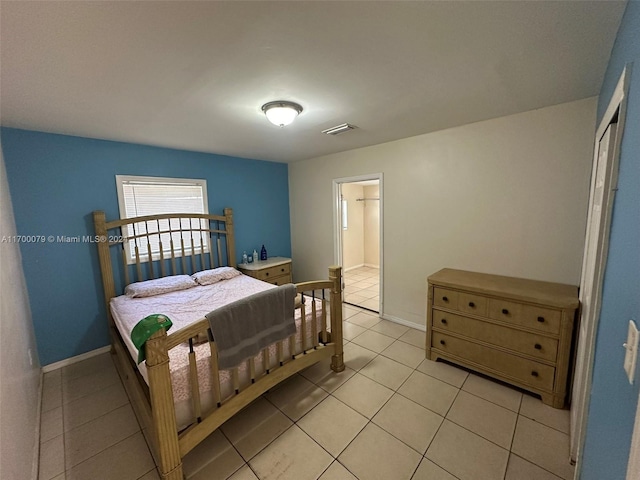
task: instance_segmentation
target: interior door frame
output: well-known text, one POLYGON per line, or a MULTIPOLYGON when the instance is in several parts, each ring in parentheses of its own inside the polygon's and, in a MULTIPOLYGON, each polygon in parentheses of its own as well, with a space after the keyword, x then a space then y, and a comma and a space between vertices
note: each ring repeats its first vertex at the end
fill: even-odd
POLYGON ((379 267, 380 272, 379 295, 379 316, 382 317, 384 304, 384 264, 383 260, 384 254, 384 238, 383 233, 384 229, 383 206, 383 173, 373 173, 349 177, 345 177, 334 179, 332 183, 333 193, 333 228, 334 250, 334 258, 335 264, 342 266, 342 241, 341 210, 342 206, 341 199, 341 185, 347 183, 351 183, 374 180, 378 180, 379 192, 379 267))
POLYGON ((628 464, 626 480, 632 480, 637 479, 637 472, 640 471, 640 394, 639 394, 633 433, 631 446, 630 449, 630 456, 628 464))
MULTIPOLYGON (((576 352, 580 351, 579 342, 586 342, 584 350, 585 356, 581 358, 576 356, 575 374, 582 372, 582 376, 574 378, 572 391, 571 414, 572 422, 574 417, 574 408, 582 409, 575 425, 572 423, 570 433, 575 436, 571 438, 571 460, 578 463, 573 480, 578 480, 580 473, 580 463, 584 447, 585 435, 592 383, 596 337, 600 314, 602 290, 608 251, 612 212, 618 177, 620 146, 623 134, 629 83, 628 66, 625 66, 608 106, 596 131, 594 142, 594 152, 587 224, 585 235, 585 248, 580 286, 581 292, 586 282, 587 243, 590 227, 593 221, 591 214, 596 171, 598 163, 600 141, 611 123, 617 118, 617 127, 613 143, 612 157, 608 158, 605 173, 605 186, 608 182, 603 198, 598 236, 600 240, 596 246, 594 275, 593 282, 593 308, 586 329, 586 338, 576 338, 576 352)), ((575 331, 580 332, 579 328, 575 331)))

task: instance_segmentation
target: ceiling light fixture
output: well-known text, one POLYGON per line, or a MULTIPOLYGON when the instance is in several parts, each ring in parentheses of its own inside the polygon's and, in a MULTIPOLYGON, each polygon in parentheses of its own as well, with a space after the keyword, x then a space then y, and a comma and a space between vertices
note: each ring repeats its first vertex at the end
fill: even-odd
POLYGON ((295 118, 301 113, 303 109, 299 104, 287 101, 273 101, 263 105, 262 110, 265 114, 268 120, 275 125, 283 127, 292 123, 295 118))

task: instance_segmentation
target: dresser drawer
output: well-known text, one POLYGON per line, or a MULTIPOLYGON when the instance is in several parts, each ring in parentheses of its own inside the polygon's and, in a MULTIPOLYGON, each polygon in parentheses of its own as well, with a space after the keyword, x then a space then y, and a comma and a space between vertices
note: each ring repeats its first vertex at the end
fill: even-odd
POLYGON ((434 309, 432 318, 433 328, 438 330, 452 332, 485 342, 512 350, 516 353, 524 354, 548 361, 555 362, 557 357, 558 341, 555 339, 489 323, 474 319, 434 309))
POLYGON ((458 307, 458 292, 456 291, 436 287, 434 290, 434 297, 433 301, 434 305, 438 306, 452 309, 456 310, 458 307))
POLYGON ((546 365, 501 351, 434 331, 432 337, 432 348, 472 362, 485 367, 493 372, 486 373, 498 373, 514 379, 521 383, 535 388, 549 391, 553 389, 555 371, 554 367, 546 365))
POLYGON ((527 305, 500 299, 489 299, 488 314, 490 318, 507 322, 520 326, 530 328, 549 333, 557 334, 560 330, 561 318, 561 312, 557 310, 531 305, 527 305))
POLYGON ((482 296, 461 292, 458 295, 458 306, 457 310, 463 312, 482 316, 486 316, 487 308, 487 298, 482 296))
POLYGON ((291 271, 291 264, 289 263, 279 265, 262 269, 256 272, 256 276, 259 280, 268 281, 273 278, 283 276, 290 275, 291 271))

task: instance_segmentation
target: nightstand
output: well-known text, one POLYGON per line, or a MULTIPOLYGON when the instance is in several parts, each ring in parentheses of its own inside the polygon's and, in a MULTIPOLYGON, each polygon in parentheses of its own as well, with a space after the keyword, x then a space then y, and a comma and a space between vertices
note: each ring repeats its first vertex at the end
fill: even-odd
POLYGON ((292 283, 292 275, 291 270, 292 259, 283 257, 271 257, 264 261, 260 261, 246 264, 242 263, 236 267, 244 274, 263 281, 276 285, 280 285, 292 283))

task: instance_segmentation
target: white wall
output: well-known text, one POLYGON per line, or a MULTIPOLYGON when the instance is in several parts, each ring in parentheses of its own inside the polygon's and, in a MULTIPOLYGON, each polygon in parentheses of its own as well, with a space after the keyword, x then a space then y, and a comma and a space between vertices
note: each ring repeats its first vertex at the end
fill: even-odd
MULTIPOLYGON (((0 442, 0 479, 19 479, 30 478, 37 452, 36 433, 36 423, 38 419, 38 398, 40 378, 40 366, 38 361, 31 316, 22 266, 19 245, 15 243, 1 242, 0 247, 0 442), (29 361, 28 350, 32 350, 33 366, 29 361)), ((6 175, 5 165, 0 146, 1 169, 0 174, 0 238, 17 235, 6 175)))
POLYGON ((292 251, 296 264, 296 281, 327 276, 327 266, 334 263, 332 179, 382 172, 384 176, 384 314, 424 326, 426 309, 426 277, 445 267, 574 284, 579 284, 597 100, 591 98, 364 148, 293 163, 289 167, 292 251))
MULTIPOLYGON (((379 266, 379 252, 380 218, 379 220, 380 205, 379 201, 373 200, 364 200, 364 207, 364 263, 369 266, 379 266)), ((365 186, 363 190, 363 196, 367 199, 379 198, 379 186, 365 186)))

